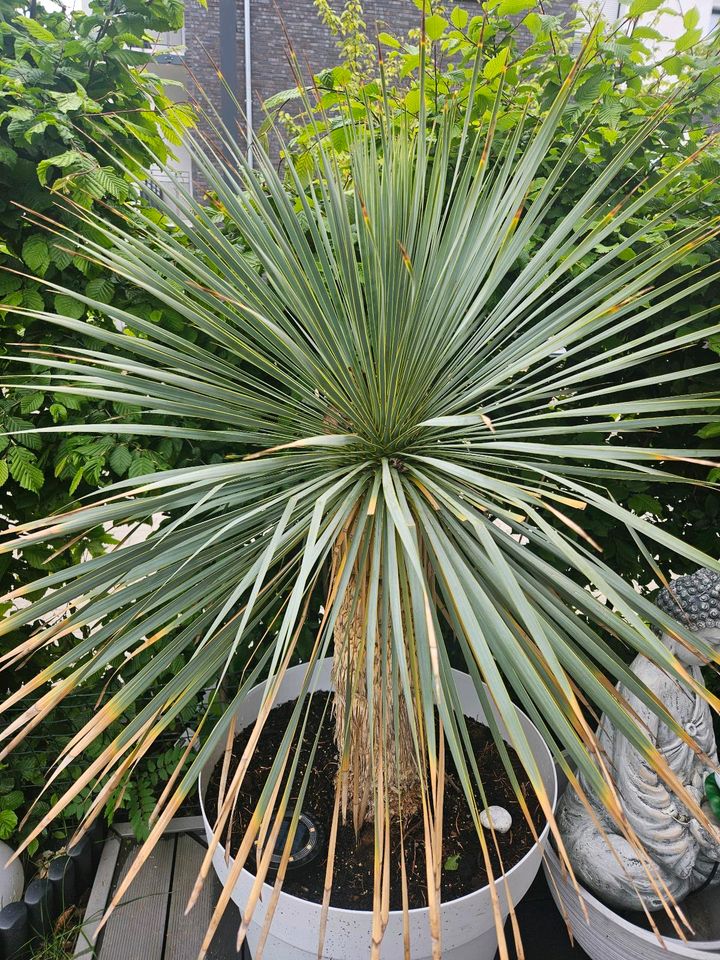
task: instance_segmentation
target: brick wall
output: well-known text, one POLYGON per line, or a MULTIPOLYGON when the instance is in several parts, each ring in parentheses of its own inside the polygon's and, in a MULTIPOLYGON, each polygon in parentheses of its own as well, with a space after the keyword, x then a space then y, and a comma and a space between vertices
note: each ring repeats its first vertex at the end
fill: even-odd
MULTIPOLYGON (((335 40, 320 23, 312 0, 250 0, 251 15, 253 108, 256 124, 262 113, 260 103, 270 95, 293 85, 293 79, 287 60, 286 33, 304 69, 315 72, 338 61, 335 40)), ((186 43, 185 61, 191 75, 217 110, 221 110, 222 86, 215 69, 220 63, 221 3, 234 3, 235 44, 236 76, 227 78, 241 105, 245 106, 244 0, 208 0, 207 9, 203 8, 194 0, 186 5, 185 39, 186 43)), ((418 26, 420 13, 411 0, 364 0, 366 20, 370 34, 376 29, 403 32, 418 26)), ((570 9, 571 0, 555 0, 547 5, 548 11, 557 12, 570 9)), ((477 0, 457 0, 453 5, 465 6, 474 16, 480 9, 477 0)), ((193 80, 189 78, 189 87, 192 94, 202 99, 193 80)), ((244 138, 243 121, 237 118, 239 139, 244 138)), ((195 188, 202 190, 203 184, 197 179, 195 188)), ((334 0, 339 7, 343 0, 334 0)))

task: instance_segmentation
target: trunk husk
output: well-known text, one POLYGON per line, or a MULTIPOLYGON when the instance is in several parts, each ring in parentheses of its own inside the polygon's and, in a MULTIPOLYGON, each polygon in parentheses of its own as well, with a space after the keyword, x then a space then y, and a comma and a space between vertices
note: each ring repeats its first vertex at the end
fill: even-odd
MULTIPOLYGON (((366 677, 366 625, 369 617, 379 618, 380 598, 375 610, 369 610, 367 581, 354 568, 351 574, 334 630, 333 686, 335 693, 335 735, 339 753, 342 758, 345 744, 347 714, 350 709, 349 757, 341 769, 341 788, 343 819, 351 805, 356 832, 368 820, 372 820, 378 800, 376 795, 379 767, 382 767, 382 779, 391 816, 404 818, 417 810, 421 802, 418 767, 405 699, 401 692, 398 706, 399 730, 396 744, 393 697, 389 652, 384 681, 381 660, 383 651, 379 633, 375 648, 372 690, 373 702, 373 732, 369 729, 368 688, 366 677), (346 703, 346 691, 352 689, 350 704, 346 703)), ((339 575, 347 548, 347 532, 339 538, 333 549, 332 579, 339 575)))

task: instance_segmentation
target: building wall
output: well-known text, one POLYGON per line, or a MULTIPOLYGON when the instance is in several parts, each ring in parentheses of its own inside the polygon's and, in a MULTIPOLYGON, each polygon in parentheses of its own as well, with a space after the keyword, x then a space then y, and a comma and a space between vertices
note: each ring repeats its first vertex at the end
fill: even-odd
MULTIPOLYGON (((262 100, 295 84, 288 61, 288 47, 290 43, 306 75, 337 63, 338 55, 335 39, 320 22, 313 0, 250 0, 252 99, 255 125, 262 121, 262 100)), ((244 112, 246 104, 244 18, 244 0, 208 0, 207 10, 194 1, 186 5, 185 42, 185 60, 189 73, 188 87, 190 94, 207 107, 207 100, 219 111, 223 96, 223 84, 216 71, 221 62, 221 37, 226 22, 230 22, 235 35, 234 52, 234 75, 227 79, 244 112), (222 15, 221 4, 230 4, 230 15, 222 15)), ((364 6, 369 33, 385 30, 405 32, 419 25, 420 14, 412 0, 365 0, 364 6)), ((472 16, 480 12, 478 0, 457 0, 456 4, 467 8, 472 16)), ((243 116, 236 116, 234 132, 242 143, 246 136, 243 116)), ((570 0, 554 0, 549 6, 553 11, 570 9, 570 0)), ((203 190, 203 183, 196 177, 196 189, 203 190)), ((339 8, 343 0, 334 0, 339 8)))
MULTIPOLYGON (((306 75, 336 63, 338 57, 335 39, 320 22, 312 0, 249 0, 251 44, 252 101, 255 125, 261 122, 263 99, 294 84, 287 56, 288 44, 292 44, 306 75)), ((206 109, 208 102, 227 117, 229 102, 218 74, 221 59, 221 45, 232 35, 233 70, 227 80, 243 111, 246 103, 244 21, 245 0, 207 0, 207 9, 192 0, 186 5, 185 62, 189 72, 188 90, 206 109)), ((411 0, 364 0, 368 32, 372 35, 375 29, 402 33, 419 25, 419 10, 411 0)), ((700 24, 708 31, 720 16, 720 0, 677 0, 681 10, 697 6, 701 14, 700 24)), ((596 9, 600 6, 608 17, 622 16, 625 0, 577 0, 596 9)), ((573 5, 572 0, 546 0, 545 8, 548 13, 569 13, 573 5)), ((665 17, 661 25, 669 39, 683 29, 681 17, 665 17)), ((243 115, 233 111, 234 132, 240 142, 245 142, 246 133, 243 115)), ((467 8, 473 16, 480 12, 479 0, 450 0, 448 6, 458 4, 467 8)), ((343 0, 331 0, 336 8, 341 8, 343 0)), ((195 177, 196 189, 203 190, 203 184, 195 177)))

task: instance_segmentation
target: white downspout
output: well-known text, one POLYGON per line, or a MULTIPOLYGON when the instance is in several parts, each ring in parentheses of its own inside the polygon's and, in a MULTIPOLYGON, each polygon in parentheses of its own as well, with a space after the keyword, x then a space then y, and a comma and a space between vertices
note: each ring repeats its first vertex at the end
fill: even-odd
POLYGON ((245 71, 245 104, 247 149, 248 163, 252 168, 253 162, 253 105, 252 82, 252 48, 250 14, 251 0, 244 0, 244 49, 245 71))

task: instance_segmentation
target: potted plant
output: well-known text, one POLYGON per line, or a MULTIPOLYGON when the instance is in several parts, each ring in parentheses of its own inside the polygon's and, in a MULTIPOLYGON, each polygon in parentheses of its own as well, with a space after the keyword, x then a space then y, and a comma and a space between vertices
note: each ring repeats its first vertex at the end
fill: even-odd
MULTIPOLYGON (((41 315, 61 327, 95 336, 99 349, 28 349, 12 388, 57 390, 116 402, 117 421, 50 429, 191 440, 205 461, 118 481, 77 509, 16 527, 2 542, 6 553, 73 537, 96 526, 164 520, 111 552, 44 577, 32 585, 33 602, 6 615, 3 631, 36 621, 37 633, 5 659, 8 664, 87 624, 92 631, 6 701, 6 707, 33 695, 29 709, 3 733, 10 749, 74 688, 112 664, 126 681, 68 745, 48 779, 91 748, 96 737, 146 690, 154 695, 39 823, 38 831, 88 784, 97 794, 86 820, 98 816, 160 734, 200 691, 213 690, 204 716, 158 806, 150 838, 113 898, 116 904, 202 772, 215 781, 207 855, 191 905, 214 862, 225 882, 205 946, 240 883, 243 896, 242 940, 256 919, 254 960, 271 942, 273 960, 308 956, 306 932, 324 957, 379 956, 384 940, 406 956, 440 958, 453 959, 492 955, 505 917, 536 867, 544 837, 553 832, 554 780, 547 749, 569 776, 575 763, 621 822, 610 773, 598 762, 589 705, 601 708, 665 776, 660 756, 606 677, 634 683, 612 640, 684 677, 682 666, 651 630, 660 625, 711 659, 714 653, 615 574, 581 524, 584 509, 621 519, 633 535, 718 570, 720 564, 607 496, 605 480, 678 482, 674 462, 707 463, 705 451, 653 448, 647 431, 700 419, 686 411, 708 405, 708 394, 668 395, 649 407, 616 389, 616 371, 641 370, 646 358, 667 347, 699 343, 719 329, 706 312, 652 328, 647 322, 709 282, 712 267, 669 277, 668 270, 717 231, 701 214, 658 246, 641 244, 655 218, 672 219, 673 204, 656 214, 651 203, 682 174, 683 164, 631 189, 622 172, 672 107, 670 102, 619 143, 566 217, 552 218, 574 143, 557 143, 558 124, 594 56, 591 36, 547 109, 532 104, 514 125, 499 124, 506 91, 507 58, 487 64, 480 44, 472 70, 471 103, 480 84, 492 93, 487 122, 478 126, 454 104, 427 125, 423 38, 416 123, 358 106, 363 122, 347 127, 349 166, 341 169, 323 149, 323 128, 303 168, 289 160, 285 182, 260 148, 253 167, 229 137, 194 145, 194 162, 214 193, 215 211, 178 188, 176 233, 137 210, 132 233, 88 211, 73 241, 81 252, 154 297, 176 322, 170 327, 70 290, 89 316, 41 315), (287 893, 297 840, 317 828, 305 805, 322 778, 331 788, 322 885, 315 903, 287 893), (459 796, 476 840, 468 856, 485 877, 484 887, 457 903, 440 904, 458 861, 445 811, 459 796), (367 839, 371 866, 367 901, 353 918, 334 913, 334 865, 357 857, 367 839), (496 783, 510 786, 516 824, 533 838, 518 867, 505 862, 508 846, 491 809, 496 783), (273 919, 284 915, 296 936, 273 939, 273 919), (317 771, 328 728, 335 761, 317 771), (95 312, 115 320, 114 332, 92 324, 95 312), (549 177, 537 172, 551 150, 558 156, 549 177), (412 904, 423 887, 423 935, 412 904), (630 341, 612 342, 619 328, 636 332, 630 341), (455 939, 460 911, 471 930, 455 939), (268 764, 252 764, 270 742, 268 764), (170 682, 154 682, 173 663, 170 682), (484 909, 493 924, 474 923, 484 909)), ((712 364, 683 371, 701 377, 712 364)))

